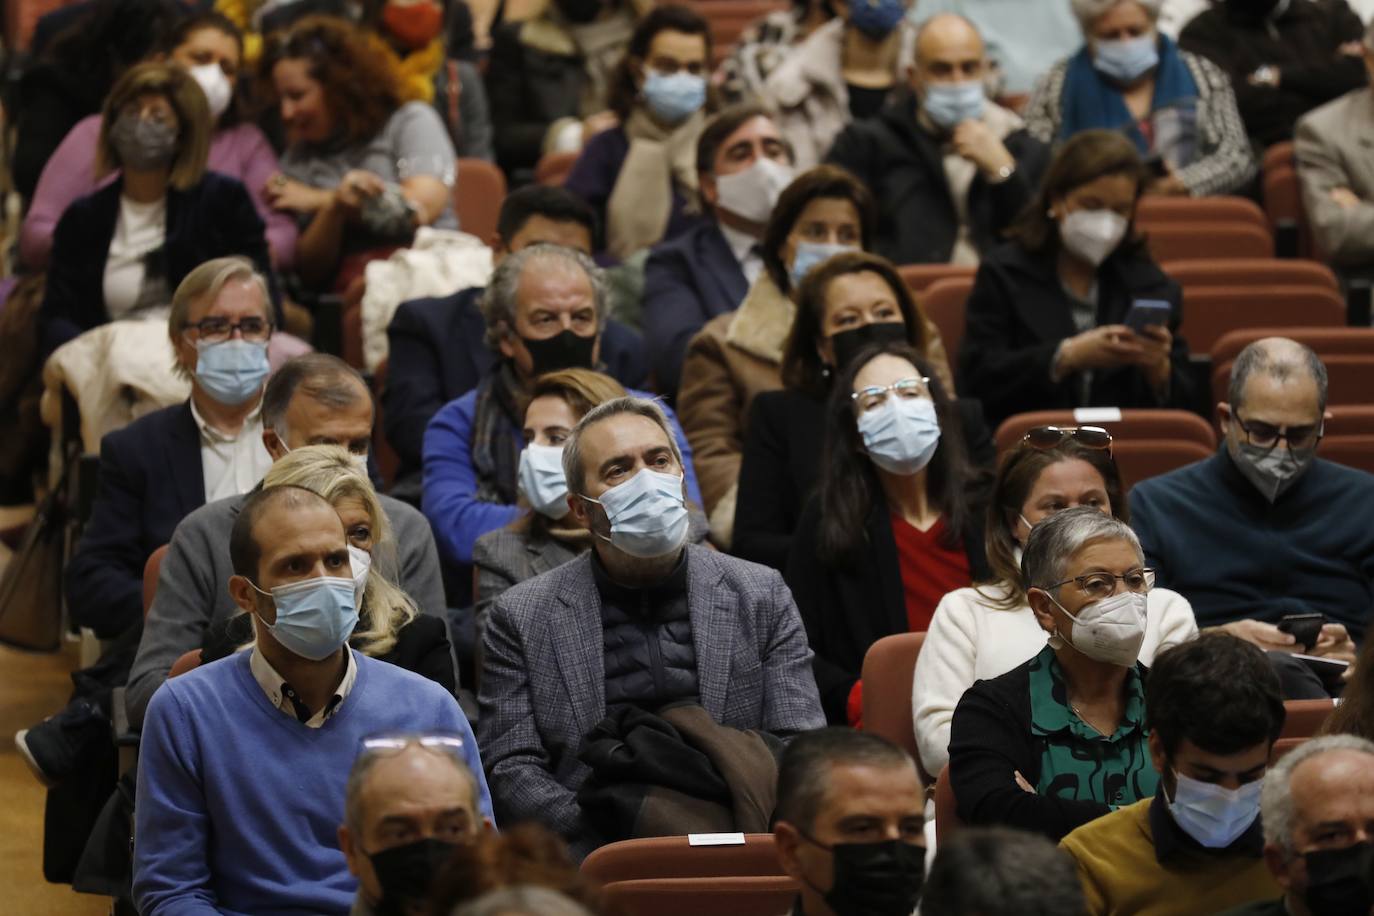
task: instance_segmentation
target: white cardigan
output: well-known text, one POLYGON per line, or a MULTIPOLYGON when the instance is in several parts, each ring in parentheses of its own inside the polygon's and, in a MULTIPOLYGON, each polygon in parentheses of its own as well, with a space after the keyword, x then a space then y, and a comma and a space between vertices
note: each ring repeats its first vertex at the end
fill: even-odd
MULTIPOLYGON (((935 612, 916 665, 913 687, 913 713, 915 734, 923 768, 934 776, 948 763, 948 748, 952 718, 959 699, 975 681, 997 677, 1022 664, 1042 650, 1047 638, 1028 605, 1012 610, 999 610, 973 588, 962 588, 944 595, 935 612)), ((1198 632, 1189 601, 1170 589, 1154 588, 1149 594, 1146 636, 1139 657, 1148 666, 1159 651, 1185 641, 1198 632)), ((1005 585, 983 586, 985 592, 996 597, 1004 594, 1005 585)))

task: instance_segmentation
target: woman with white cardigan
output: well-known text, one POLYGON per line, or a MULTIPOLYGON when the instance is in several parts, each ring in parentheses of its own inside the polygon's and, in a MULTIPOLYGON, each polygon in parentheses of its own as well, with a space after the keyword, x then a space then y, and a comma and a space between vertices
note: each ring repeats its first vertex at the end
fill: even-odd
MULTIPOLYGON (((937 775, 947 764, 951 722, 960 697, 976 680, 989 679, 1014 669, 1042 650, 1047 637, 1029 608, 1020 573, 1021 548, 1033 524, 1063 509, 1089 505, 1128 523, 1128 506, 1111 452, 1111 435, 1092 426, 1075 429, 1041 427, 1031 430, 1020 445, 1002 460, 988 507, 985 538, 987 560, 995 581, 949 592, 937 606, 916 667, 913 688, 914 727, 922 766, 928 774, 937 775)), ((1147 667, 1157 653, 1194 635, 1198 631, 1190 604, 1181 595, 1162 587, 1149 592, 1147 631, 1139 658, 1147 667)))

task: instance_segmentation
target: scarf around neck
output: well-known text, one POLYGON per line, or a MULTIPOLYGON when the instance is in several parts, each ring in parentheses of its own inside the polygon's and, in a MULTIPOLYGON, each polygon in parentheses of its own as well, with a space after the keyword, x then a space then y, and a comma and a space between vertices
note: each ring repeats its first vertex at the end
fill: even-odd
POLYGON ((700 109, 675 127, 664 127, 656 123, 642 106, 636 106, 623 126, 630 147, 607 203, 607 240, 609 253, 622 260, 662 240, 672 212, 674 190, 681 189, 691 199, 697 190, 695 148, 705 120, 705 113, 700 109))
MULTIPOLYGON (((1059 140, 1065 140, 1082 131, 1097 128, 1122 131, 1135 143, 1142 154, 1151 153, 1151 145, 1127 107, 1120 87, 1095 69, 1090 49, 1086 45, 1070 59, 1064 82, 1059 140)), ((1158 39, 1159 62, 1154 75, 1155 86, 1151 106, 1150 119, 1165 108, 1195 108, 1200 91, 1176 43, 1162 34, 1158 39)))

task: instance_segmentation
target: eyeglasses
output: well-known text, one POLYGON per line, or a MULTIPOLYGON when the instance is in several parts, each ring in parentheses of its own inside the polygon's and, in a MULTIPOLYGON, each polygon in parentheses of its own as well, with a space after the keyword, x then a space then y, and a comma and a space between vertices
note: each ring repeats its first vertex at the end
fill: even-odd
POLYGON ((1112 596, 1116 590, 1116 583, 1119 579, 1131 593, 1146 593, 1153 587, 1155 579, 1155 570, 1150 568, 1141 568, 1118 575, 1102 572, 1073 577, 1046 587, 1047 591, 1060 587, 1071 582, 1075 583, 1079 590, 1093 600, 1101 600, 1112 596))
POLYGON ((1070 438, 1084 447, 1094 449, 1111 449, 1113 438, 1111 434, 1103 428, 1091 426, 1073 427, 1041 426, 1030 429, 1024 436, 1022 441, 1031 447, 1042 450, 1053 449, 1070 438))
POLYGON ((887 386, 869 386, 851 394, 851 398, 858 406, 861 412, 866 412, 880 406, 886 402, 890 392, 902 399, 931 399, 928 377, 912 377, 899 380, 887 386))
POLYGON ((209 343, 219 343, 229 340, 235 331, 239 332, 243 340, 253 342, 262 342, 269 338, 273 329, 272 321, 258 317, 245 317, 234 323, 227 318, 211 317, 194 323, 188 322, 183 325, 183 330, 197 330, 200 340, 209 343))
POLYGON ((1320 423, 1306 426, 1289 427, 1286 432, 1270 424, 1258 421, 1245 422, 1236 414, 1235 419, 1237 424, 1245 434, 1248 443, 1255 447, 1270 450, 1276 447, 1281 440, 1286 442, 1290 452, 1294 450, 1303 450, 1314 447, 1324 437, 1324 425, 1320 423))
POLYGON ((388 733, 364 737, 361 742, 363 751, 377 756, 388 757, 397 755, 413 744, 431 752, 447 754, 461 758, 466 743, 461 735, 448 733, 388 733))

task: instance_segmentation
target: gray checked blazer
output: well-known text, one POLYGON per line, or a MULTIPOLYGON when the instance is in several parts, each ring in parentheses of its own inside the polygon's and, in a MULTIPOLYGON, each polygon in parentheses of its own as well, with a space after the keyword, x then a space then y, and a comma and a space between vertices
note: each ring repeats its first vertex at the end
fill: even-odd
MULTIPOLYGON (((606 715, 601 600, 594 582, 589 553, 574 560, 509 589, 495 601, 486 626, 477 733, 499 824, 535 820, 565 836, 579 858, 600 843, 582 823, 575 795, 590 770, 576 758, 584 736, 606 715)), ((696 546, 688 546, 688 600, 697 660, 701 704, 717 723, 740 729, 759 729, 784 737, 826 725, 811 667, 812 654, 793 598, 777 571, 696 546)))

